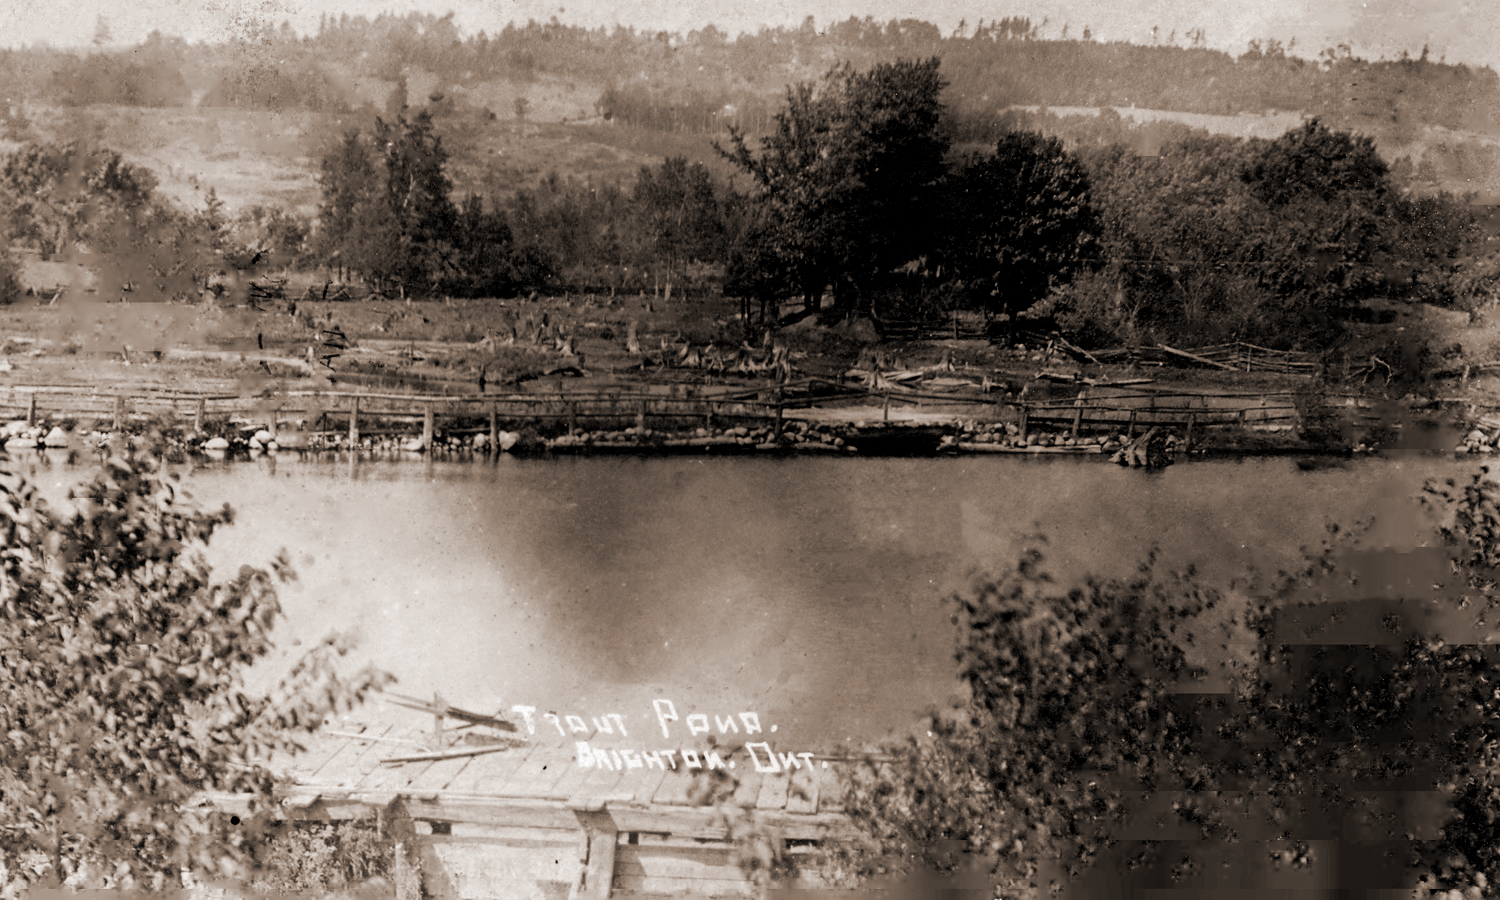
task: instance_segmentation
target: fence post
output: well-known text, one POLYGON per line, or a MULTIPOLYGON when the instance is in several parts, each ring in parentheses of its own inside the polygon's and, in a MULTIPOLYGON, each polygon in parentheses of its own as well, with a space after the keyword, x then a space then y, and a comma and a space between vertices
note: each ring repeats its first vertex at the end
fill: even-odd
POLYGON ((1195 420, 1195 412, 1189 412, 1186 427, 1186 434, 1183 447, 1185 453, 1190 448, 1192 443, 1195 420))
POLYGON ((203 429, 203 422, 206 404, 204 397, 199 397, 196 401, 194 415, 194 433, 201 433, 203 429))
POLYGON ((27 422, 28 426, 34 426, 37 418, 37 398, 36 393, 34 390, 29 396, 28 403, 27 422))
POLYGON ((498 425, 497 404, 493 402, 490 404, 489 423, 489 442, 488 447, 491 452, 497 452, 498 444, 498 425))
POLYGON ((646 428, 647 406, 648 401, 642 398, 637 416, 637 424, 636 426, 638 435, 643 434, 646 428))
POLYGON ((1020 413, 1019 436, 1023 442, 1027 439, 1028 432, 1029 408, 1027 404, 1022 403, 1020 407, 1020 413))
POLYGON ((126 417, 126 398, 122 395, 116 395, 114 405, 114 415, 113 430, 117 432, 121 431, 126 417))
POLYGON ((435 430, 435 415, 433 406, 430 402, 425 405, 423 416, 423 424, 422 445, 424 450, 430 451, 433 443, 435 430))
POLYGON ((774 439, 778 441, 781 439, 783 428, 783 397, 781 389, 779 387, 775 394, 776 404, 774 432, 774 439))
POLYGON ((1127 438, 1133 440, 1135 433, 1137 414, 1137 410, 1133 407, 1130 411, 1127 432, 1127 438))
POLYGON ((706 430, 711 432, 713 428, 713 422, 714 404, 711 399, 706 402, 706 415, 705 419, 706 423, 706 430))
POLYGON ((577 432, 576 409, 576 402, 569 400, 566 404, 568 420, 568 431, 569 435, 573 435, 577 432))
POLYGON ((359 413, 359 398, 356 394, 352 399, 351 409, 349 421, 349 443, 351 449, 357 449, 359 442, 359 427, 358 423, 359 413))
POLYGON ((1073 419, 1071 431, 1071 438, 1076 441, 1078 437, 1081 425, 1085 401, 1087 394, 1086 390, 1081 390, 1075 402, 1075 413, 1073 419))
POLYGON ((884 396, 883 413, 883 422, 888 423, 889 419, 890 395, 887 391, 884 396))

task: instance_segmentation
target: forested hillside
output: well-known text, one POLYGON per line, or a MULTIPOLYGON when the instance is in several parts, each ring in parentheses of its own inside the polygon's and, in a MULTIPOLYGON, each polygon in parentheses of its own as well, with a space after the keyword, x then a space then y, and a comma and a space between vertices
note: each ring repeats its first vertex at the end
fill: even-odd
MULTIPOLYGON (((1203 34, 1163 34, 1157 46, 1093 42, 1086 29, 1073 40, 1044 40, 1026 18, 982 22, 947 35, 922 20, 848 20, 820 27, 810 18, 799 29, 767 29, 733 38, 711 26, 685 34, 581 28, 553 22, 508 26, 498 34, 463 35, 448 15, 328 19, 317 34, 301 37, 286 26, 224 44, 198 45, 156 33, 137 47, 79 53, 42 49, 9 50, 0 55, 0 96, 61 103, 335 110, 371 102, 378 107, 405 84, 436 85, 437 91, 499 81, 525 84, 553 75, 597 96, 594 113, 626 124, 663 130, 713 132, 732 121, 756 132, 767 129, 785 83, 816 77, 844 60, 860 68, 899 58, 941 57, 949 84, 944 99, 957 121, 983 124, 1011 105, 1132 106, 1220 115, 1294 109, 1387 142, 1408 143, 1426 126, 1500 135, 1500 79, 1492 69, 1433 61, 1423 49, 1414 57, 1376 61, 1357 58, 1345 47, 1323 49, 1314 60, 1296 55, 1275 41, 1254 42, 1239 57, 1203 47, 1203 34)), ((493 111, 507 117, 528 114, 519 107, 493 111)))

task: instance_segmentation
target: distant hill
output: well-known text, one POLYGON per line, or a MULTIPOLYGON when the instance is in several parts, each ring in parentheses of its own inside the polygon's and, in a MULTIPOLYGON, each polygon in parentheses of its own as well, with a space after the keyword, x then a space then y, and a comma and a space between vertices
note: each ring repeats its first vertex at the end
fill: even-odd
POLYGON ((944 96, 959 143, 983 144, 1014 124, 1017 108, 1083 116, 1110 107, 1145 136, 1165 120, 1220 133, 1269 137, 1307 116, 1372 137, 1404 177, 1433 188, 1488 185, 1500 160, 1490 142, 1500 138, 1500 77, 1492 70, 1415 58, 1369 61, 1334 48, 1308 60, 1272 41, 1252 44, 1240 57, 1198 46, 1201 34, 1155 46, 1038 38, 1038 29, 1025 18, 1000 19, 948 35, 921 20, 848 20, 825 27, 765 29, 733 39, 711 27, 681 35, 531 22, 488 35, 461 36, 450 17, 411 15, 327 19, 317 34, 301 38, 289 29, 268 32, 255 42, 194 44, 158 34, 124 51, 79 53, 34 48, 0 51, 1 139, 19 140, 31 133, 72 137, 90 130, 161 174, 164 190, 188 203, 209 183, 234 207, 262 202, 308 209, 317 200, 313 173, 323 144, 350 124, 409 105, 448 112, 442 129, 454 154, 454 176, 462 189, 502 195, 553 171, 601 181, 631 181, 639 167, 671 152, 727 173, 710 146, 734 124, 753 134, 768 130, 789 83, 816 78, 842 62, 863 69, 886 59, 939 56, 949 86, 944 96))

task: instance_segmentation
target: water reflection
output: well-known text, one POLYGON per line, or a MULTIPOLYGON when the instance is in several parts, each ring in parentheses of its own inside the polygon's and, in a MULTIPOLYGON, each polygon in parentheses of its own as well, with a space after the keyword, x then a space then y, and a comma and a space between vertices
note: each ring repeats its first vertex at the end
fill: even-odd
POLYGON ((633 734, 652 732, 652 699, 671 698, 678 711, 726 715, 752 709, 786 741, 806 744, 868 738, 907 725, 921 708, 953 693, 953 634, 944 600, 980 567, 1012 559, 1024 536, 1038 530, 1051 536, 1055 572, 1125 574, 1155 544, 1172 564, 1195 561, 1213 576, 1228 577, 1250 562, 1277 569, 1302 545, 1317 542, 1328 519, 1377 518, 1376 542, 1409 547, 1421 531, 1413 496, 1426 476, 1460 469, 1452 459, 1423 457, 1355 461, 1346 468, 1303 472, 1288 458, 1192 462, 1151 475, 1088 461, 990 458, 837 460, 572 458, 461 463, 312 458, 283 454, 245 463, 209 463, 190 476, 189 488, 205 505, 233 504, 239 517, 212 550, 222 566, 265 560, 287 547, 301 579, 286 589, 285 653, 335 627, 362 633, 359 655, 397 673, 404 693, 443 696, 461 706, 492 711, 517 703, 587 716, 620 713, 633 734))

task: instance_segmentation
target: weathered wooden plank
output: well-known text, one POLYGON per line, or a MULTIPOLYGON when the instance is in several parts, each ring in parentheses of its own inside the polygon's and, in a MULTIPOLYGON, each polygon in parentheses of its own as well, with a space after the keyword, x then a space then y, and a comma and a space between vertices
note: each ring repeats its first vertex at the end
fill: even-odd
POLYGON ((789 813, 811 814, 818 811, 818 782, 813 771, 805 767, 793 769, 790 774, 787 799, 785 810, 789 813))
POLYGON ((495 791, 505 796, 545 798, 551 796, 553 787, 573 764, 571 750, 553 745, 542 745, 518 766, 508 774, 504 782, 495 791))
MULTIPOLYGON (((597 764, 588 768, 589 775, 571 794, 570 799, 575 801, 586 800, 600 800, 610 796, 619 789, 628 770, 617 768, 606 768, 597 764)), ((631 776, 633 777, 642 770, 633 770, 631 776)))
POLYGON ((694 783, 691 773, 679 761, 675 768, 668 770, 650 801, 656 804, 674 806, 690 806, 693 802, 690 798, 694 783))
POLYGON ((666 878, 718 881, 742 881, 743 877, 728 847, 707 845, 689 846, 633 845, 627 843, 617 846, 615 861, 615 877, 666 878))
POLYGON ((709 898, 750 897, 756 894, 747 881, 707 880, 696 882, 690 879, 659 877, 646 877, 627 875, 616 875, 613 881, 613 896, 622 900, 642 900, 647 897, 705 897, 709 898))
POLYGON ((814 770, 818 787, 818 802, 817 811, 837 813, 843 810, 844 789, 838 770, 824 762, 813 764, 817 767, 814 770))
POLYGON ((782 771, 765 775, 755 806, 759 809, 764 810, 780 810, 786 808, 790 776, 784 769, 782 771))
POLYGON ((411 793, 429 793, 434 795, 448 786, 467 766, 474 757, 465 757, 436 761, 417 778, 407 785, 411 793))
POLYGON ((767 779, 764 773, 756 771, 753 765, 739 765, 734 772, 737 784, 733 794, 732 801, 735 805, 742 807, 753 807, 757 805, 763 782, 767 779))
POLYGON ((616 793, 620 794, 627 790, 631 793, 631 802, 642 805, 649 804, 660 788, 669 771, 664 765, 654 766, 648 762, 644 771, 637 771, 628 779, 623 779, 616 789, 616 793))
POLYGON ((448 790, 459 792, 491 793, 506 782, 510 774, 520 767, 533 753, 537 752, 544 745, 528 743, 509 751, 474 758, 469 767, 454 779, 448 790))

